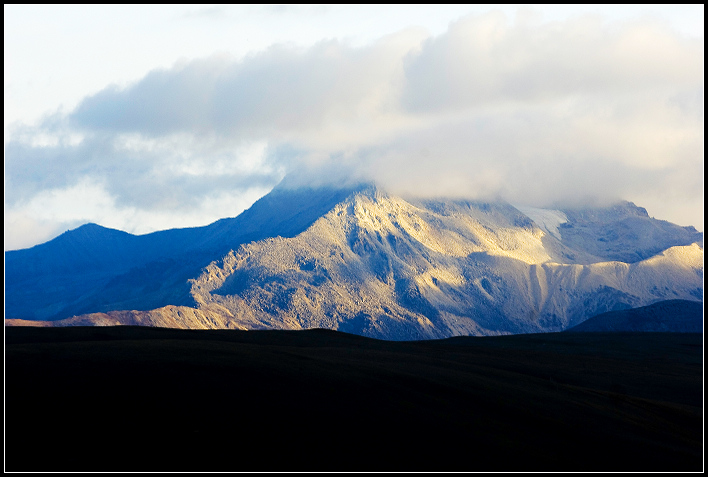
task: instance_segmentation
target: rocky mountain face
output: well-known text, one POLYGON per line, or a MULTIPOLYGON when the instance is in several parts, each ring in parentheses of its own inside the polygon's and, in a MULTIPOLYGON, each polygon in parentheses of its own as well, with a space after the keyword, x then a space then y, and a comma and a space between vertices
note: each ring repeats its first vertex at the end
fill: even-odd
POLYGON ((30 249, 6 253, 6 318, 45 320, 37 325, 120 324, 199 328, 278 329, 327 328, 378 338, 404 340, 455 336, 562 331, 602 312, 643 306, 666 299, 703 300, 703 233, 649 217, 645 210, 627 202, 603 209, 547 210, 493 203, 456 200, 404 200, 368 184, 351 189, 276 189, 238 217, 199 228, 171 230, 137 237, 92 225, 73 230, 50 242, 30 249))

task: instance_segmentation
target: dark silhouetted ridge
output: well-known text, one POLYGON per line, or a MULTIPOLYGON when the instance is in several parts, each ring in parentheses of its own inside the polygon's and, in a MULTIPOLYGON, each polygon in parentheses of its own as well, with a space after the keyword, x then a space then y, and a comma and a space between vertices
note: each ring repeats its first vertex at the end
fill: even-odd
POLYGON ((703 333, 703 303, 684 300, 666 300, 642 307, 632 309, 612 311, 595 316, 566 331, 570 332, 668 332, 703 333))

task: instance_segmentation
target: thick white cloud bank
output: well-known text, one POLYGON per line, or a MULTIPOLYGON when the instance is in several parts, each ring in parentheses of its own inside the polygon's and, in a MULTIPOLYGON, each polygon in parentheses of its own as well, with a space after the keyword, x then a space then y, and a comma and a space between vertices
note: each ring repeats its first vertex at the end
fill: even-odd
POLYGON ((501 199, 534 207, 598 205, 621 199, 632 200, 656 217, 703 230, 703 38, 689 37, 656 20, 609 21, 593 14, 544 23, 522 11, 514 18, 495 10, 460 18, 436 36, 420 28, 406 28, 363 46, 331 38, 306 47, 281 43, 242 57, 217 54, 162 67, 125 86, 109 86, 82 99, 72 111, 53 113, 34 125, 15 125, 5 134, 5 250, 30 246, 87 220, 136 233, 178 226, 203 225, 221 217, 236 215, 289 174, 296 174, 295 184, 374 180, 395 193, 501 199))

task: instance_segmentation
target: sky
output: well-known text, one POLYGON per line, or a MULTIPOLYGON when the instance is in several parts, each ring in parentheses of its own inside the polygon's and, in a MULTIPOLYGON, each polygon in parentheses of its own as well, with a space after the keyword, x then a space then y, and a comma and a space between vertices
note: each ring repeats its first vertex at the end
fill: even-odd
POLYGON ((551 208, 605 205, 623 199, 646 208, 650 216, 703 231, 703 137, 704 6, 517 6, 513 5, 433 6, 4 6, 4 100, 5 250, 28 248, 88 222, 137 234, 178 227, 202 226, 224 217, 235 217, 288 176, 290 185, 322 185, 373 179, 389 192, 406 195, 504 199, 514 204, 551 208))

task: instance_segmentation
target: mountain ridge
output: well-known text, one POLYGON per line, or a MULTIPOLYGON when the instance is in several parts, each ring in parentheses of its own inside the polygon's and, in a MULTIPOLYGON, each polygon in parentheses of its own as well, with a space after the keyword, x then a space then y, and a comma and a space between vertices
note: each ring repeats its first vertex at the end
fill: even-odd
POLYGON ((593 317, 569 329, 565 332, 664 332, 669 331, 687 333, 703 333, 703 309, 702 302, 697 302, 681 300, 666 300, 642 307, 624 310, 611 311, 593 317))
MULTIPOLYGON (((284 194, 279 188, 256 202, 237 217, 221 219, 206 226, 164 230, 142 235, 134 235, 93 224, 87 224, 67 232, 48 242, 24 250, 5 252, 6 272, 6 317, 16 318, 53 320, 84 313, 110 311, 112 303, 123 303, 126 307, 145 310, 171 305, 192 305, 187 279, 198 274, 203 267, 242 243, 259 240, 270 235, 293 236, 308 226, 320 213, 318 207, 307 208, 302 194, 284 194), (122 243, 110 242, 97 250, 87 231, 95 235, 100 233, 120 236, 122 243), (77 238, 84 238, 78 251, 75 243, 77 238), (61 277, 62 283, 57 283, 52 277, 61 277)), ((338 199, 342 191, 323 188, 315 192, 314 197, 321 208, 338 199)))
MULTIPOLYGON (((509 203, 442 199, 401 199, 371 183, 345 189, 277 187, 236 218, 224 219, 203 227, 163 231, 141 236, 119 235, 141 249, 130 258, 140 263, 110 276, 92 276, 93 288, 87 294, 85 274, 75 273, 73 295, 60 287, 45 295, 44 308, 24 309, 16 303, 28 298, 52 277, 51 272, 39 277, 23 294, 10 287, 6 318, 29 318, 62 320, 77 315, 84 324, 91 313, 98 322, 149 324, 155 326, 176 326, 181 318, 191 326, 254 329, 330 328, 384 339, 425 339, 470 334, 498 334, 559 331, 601 312, 644 305, 667 298, 698 299, 702 297, 702 233, 648 217, 647 211, 628 202, 604 209, 562 210, 535 209, 538 222, 509 203), (70 298, 59 307, 51 301, 58 295, 70 298), (115 314, 120 310, 131 310, 107 321, 101 314, 115 314)), ((92 226, 81 232, 100 230, 92 226)))

